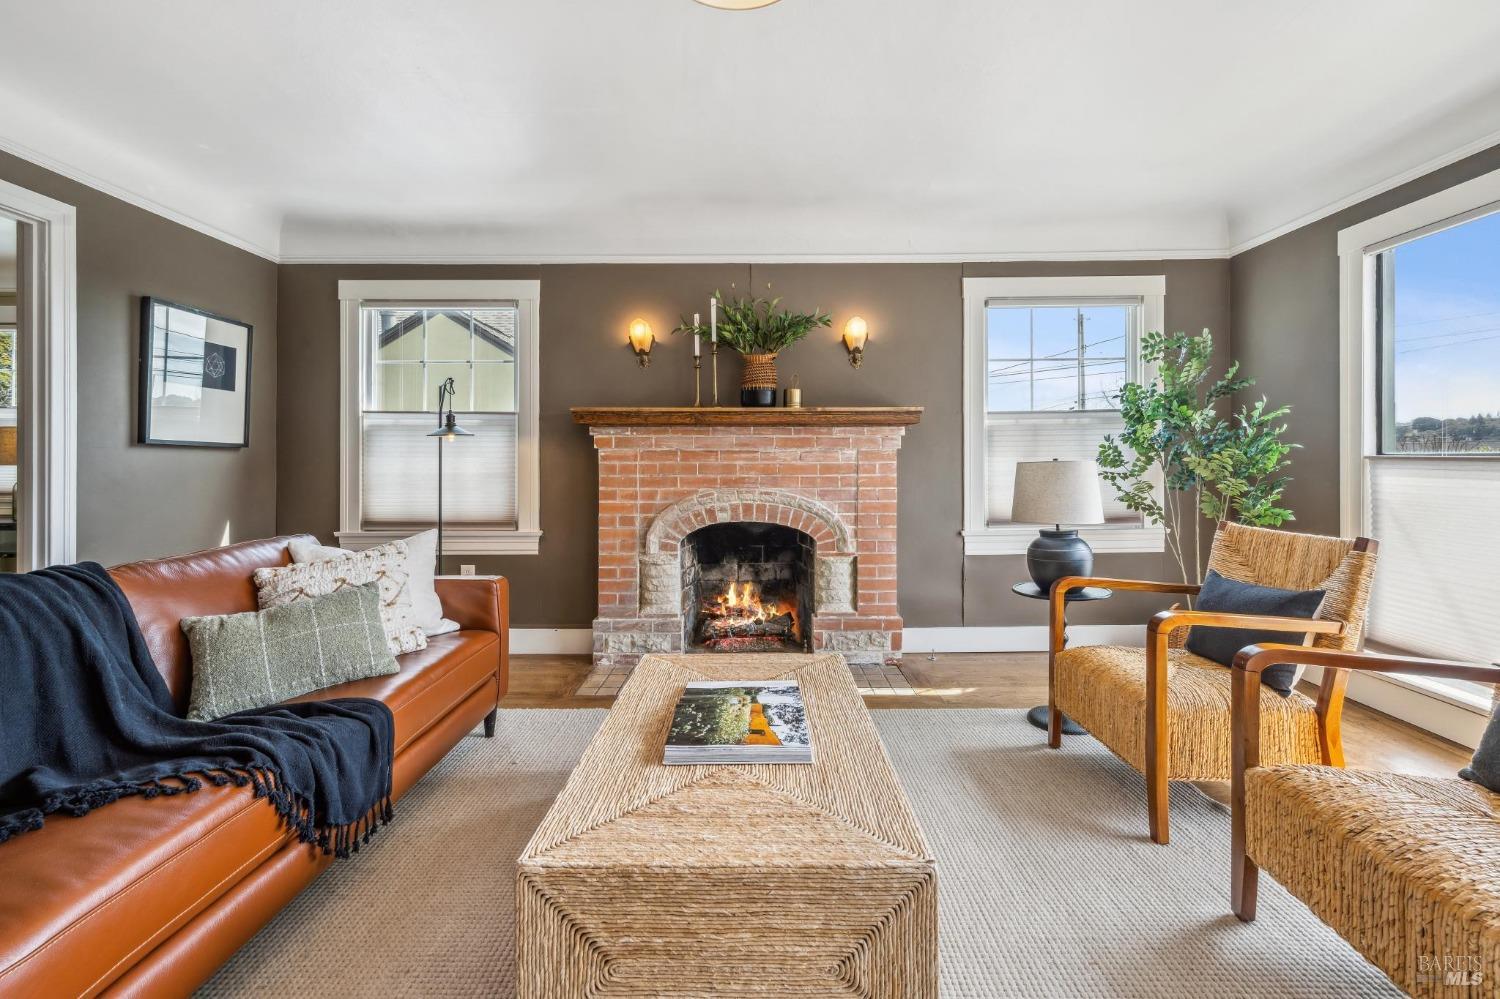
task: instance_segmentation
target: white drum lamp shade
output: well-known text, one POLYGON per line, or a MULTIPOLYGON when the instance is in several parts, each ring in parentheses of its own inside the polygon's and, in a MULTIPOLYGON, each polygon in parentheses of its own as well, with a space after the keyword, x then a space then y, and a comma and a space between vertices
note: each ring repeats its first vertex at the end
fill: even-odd
POLYGON ((1061 525, 1084 525, 1105 523, 1097 464, 1091 460, 1018 461, 1016 468, 1012 513, 1012 522, 1061 525))

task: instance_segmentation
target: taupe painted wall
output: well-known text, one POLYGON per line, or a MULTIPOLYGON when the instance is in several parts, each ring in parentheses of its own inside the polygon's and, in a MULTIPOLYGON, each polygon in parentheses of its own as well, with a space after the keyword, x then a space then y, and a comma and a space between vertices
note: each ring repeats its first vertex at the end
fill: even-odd
MULTIPOLYGON (((512 580, 513 622, 518 627, 587 627, 595 614, 596 464, 586 429, 573 424, 568 408, 575 405, 654 405, 691 403, 690 342, 668 336, 679 315, 702 311, 713 289, 785 296, 787 306, 829 310, 835 323, 782 355, 783 384, 798 375, 806 404, 924 405, 924 419, 908 433, 900 459, 900 600, 908 626, 1041 624, 1042 606, 1010 595, 1010 584, 1027 576, 1020 556, 962 556, 961 280, 966 275, 1089 273, 1166 273, 1168 326, 1174 330, 1214 329, 1225 346, 1230 332, 1227 260, 1079 264, 659 265, 434 266, 396 265, 290 265, 281 267, 278 297, 280 340, 278 530, 309 531, 331 541, 338 517, 338 281, 342 279, 540 278, 542 554, 473 559, 482 572, 501 572, 512 580), (856 312, 870 321, 871 339, 863 368, 851 369, 838 338, 842 323, 856 312), (637 314, 651 322, 659 337, 652 365, 643 371, 625 345, 625 326, 637 314)), ((1171 577, 1164 555, 1100 556, 1101 572, 1171 577)), ((1079 623, 1138 622, 1156 602, 1120 599, 1078 615, 1079 623)), ((737 360, 721 353, 721 400, 737 399, 737 360)))
POLYGON ((1304 445, 1294 456, 1294 481, 1287 490, 1288 505, 1297 513, 1294 529, 1314 533, 1339 534, 1339 287, 1337 239, 1339 230, 1500 168, 1500 146, 1495 146, 1237 255, 1230 262, 1235 353, 1247 372, 1256 376, 1259 383, 1238 402, 1252 401, 1264 393, 1275 403, 1293 405, 1288 437, 1304 445))
POLYGON ((269 535, 275 532, 277 349, 275 264, 15 157, 0 152, 0 178, 77 207, 78 324, 78 557, 108 564, 216 546, 227 533, 233 541, 269 535), (251 446, 243 451, 136 445, 135 417, 140 298, 151 294, 230 316, 254 325, 251 446))

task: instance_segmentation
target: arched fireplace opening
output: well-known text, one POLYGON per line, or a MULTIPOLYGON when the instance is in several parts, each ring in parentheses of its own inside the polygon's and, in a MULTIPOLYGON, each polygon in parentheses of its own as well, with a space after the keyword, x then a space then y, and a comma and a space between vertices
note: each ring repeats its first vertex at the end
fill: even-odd
POLYGON ((684 647, 691 651, 723 653, 738 652, 801 652, 810 650, 815 542, 801 530, 775 524, 732 522, 707 525, 689 534, 682 543, 684 647))

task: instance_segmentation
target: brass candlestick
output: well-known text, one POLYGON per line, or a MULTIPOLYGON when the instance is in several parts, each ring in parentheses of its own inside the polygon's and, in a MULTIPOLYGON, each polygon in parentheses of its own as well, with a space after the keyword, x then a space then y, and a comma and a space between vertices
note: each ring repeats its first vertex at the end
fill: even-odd
POLYGON ((716 340, 712 343, 711 350, 711 371, 712 393, 712 403, 714 407, 718 407, 719 403, 717 380, 717 362, 718 344, 716 340))
POLYGON ((694 407, 701 407, 701 356, 694 355, 695 389, 694 407))

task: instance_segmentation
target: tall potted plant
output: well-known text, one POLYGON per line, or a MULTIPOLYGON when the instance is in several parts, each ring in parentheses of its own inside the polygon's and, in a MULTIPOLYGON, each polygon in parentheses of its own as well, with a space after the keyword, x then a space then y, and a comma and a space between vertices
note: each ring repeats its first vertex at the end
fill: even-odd
MULTIPOLYGON (((719 310, 717 333, 719 340, 743 356, 741 402, 743 406, 775 406, 777 382, 776 358, 781 351, 804 338, 814 329, 831 326, 831 316, 816 309, 811 313, 795 313, 780 307, 781 299, 737 298, 726 301, 717 290, 715 296, 719 310)), ((707 340, 712 330, 709 325, 691 323, 685 319, 673 333, 687 333, 707 340)))
POLYGON ((1224 418, 1215 404, 1254 383, 1254 379, 1240 376, 1237 361, 1219 378, 1211 378, 1212 336, 1206 329, 1199 335, 1147 333, 1140 344, 1143 363, 1156 366, 1156 375, 1149 383, 1126 382, 1116 399, 1126 428, 1117 436, 1107 436, 1097 451, 1100 473, 1125 506, 1164 528, 1167 545, 1185 582, 1197 582, 1202 563, 1201 515, 1210 519, 1274 527, 1296 518, 1282 503, 1290 452, 1299 445, 1281 440, 1289 407, 1270 408, 1265 398, 1224 418))

